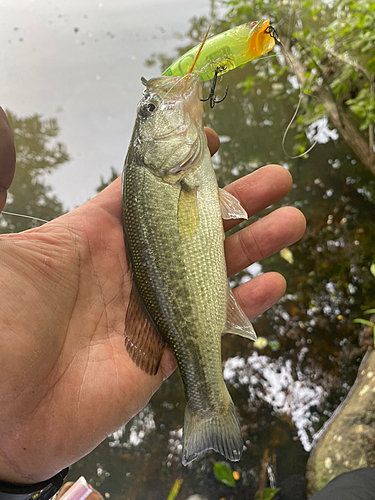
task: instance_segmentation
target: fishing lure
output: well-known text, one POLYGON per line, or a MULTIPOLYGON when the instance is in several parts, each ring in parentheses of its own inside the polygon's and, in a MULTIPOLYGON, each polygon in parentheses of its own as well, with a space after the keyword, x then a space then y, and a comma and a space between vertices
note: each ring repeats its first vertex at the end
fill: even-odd
POLYGON ((276 31, 270 24, 269 19, 263 19, 257 22, 249 22, 239 26, 234 27, 224 32, 206 39, 203 44, 199 44, 184 54, 163 72, 161 76, 184 76, 189 73, 193 63, 194 67, 192 73, 199 74, 204 81, 215 79, 218 73, 223 74, 249 62, 269 52, 274 48, 277 37, 276 31))

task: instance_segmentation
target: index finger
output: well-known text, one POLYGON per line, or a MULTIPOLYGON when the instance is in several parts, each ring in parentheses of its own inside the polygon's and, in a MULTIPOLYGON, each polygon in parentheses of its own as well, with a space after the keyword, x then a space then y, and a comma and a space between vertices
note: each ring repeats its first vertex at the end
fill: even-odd
POLYGON ((15 148, 12 130, 6 115, 2 108, 0 106, 0 213, 3 209, 6 201, 6 195, 14 176, 16 159, 15 148))

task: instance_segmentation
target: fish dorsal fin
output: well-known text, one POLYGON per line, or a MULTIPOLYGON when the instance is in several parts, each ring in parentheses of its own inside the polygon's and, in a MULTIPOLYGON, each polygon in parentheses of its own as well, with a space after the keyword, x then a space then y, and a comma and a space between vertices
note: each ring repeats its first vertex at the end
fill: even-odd
POLYGON ((134 284, 133 284, 131 292, 125 320, 125 346, 130 357, 139 368, 151 375, 156 375, 162 355, 165 343, 155 328, 145 309, 134 284))
POLYGON ((257 340, 257 336, 253 327, 250 321, 247 317, 238 303, 228 283, 227 304, 227 318, 224 333, 229 333, 238 335, 249 339, 255 341, 257 340))
POLYGON ((237 199, 227 191, 218 187, 219 191, 219 198, 221 213, 221 215, 224 220, 235 219, 247 219, 248 215, 237 199))
POLYGON ((190 187, 183 180, 181 183, 181 189, 178 202, 177 218, 178 222, 178 228, 180 236, 184 239, 190 238, 197 230, 199 223, 199 216, 197 194, 197 187, 190 187))

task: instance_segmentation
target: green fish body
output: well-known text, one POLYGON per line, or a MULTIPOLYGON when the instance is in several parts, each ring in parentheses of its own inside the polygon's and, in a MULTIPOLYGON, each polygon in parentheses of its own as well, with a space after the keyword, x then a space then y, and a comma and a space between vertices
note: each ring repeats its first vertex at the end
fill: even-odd
POLYGON ((214 449, 230 460, 240 460, 243 446, 240 428, 234 406, 223 379, 221 361, 221 337, 224 332, 232 332, 254 339, 255 334, 250 323, 236 302, 227 282, 223 242, 224 238, 222 217, 245 217, 245 213, 235 198, 218 188, 202 123, 203 108, 199 98, 201 90, 201 80, 198 76, 190 75, 184 78, 162 77, 143 82, 146 86, 143 97, 138 106, 137 117, 123 172, 123 209, 124 231, 128 260, 132 270, 134 283, 125 323, 125 345, 132 359, 143 369, 151 374, 156 373, 165 342, 169 344, 176 358, 182 377, 186 398, 183 463, 188 464, 206 449, 214 449))

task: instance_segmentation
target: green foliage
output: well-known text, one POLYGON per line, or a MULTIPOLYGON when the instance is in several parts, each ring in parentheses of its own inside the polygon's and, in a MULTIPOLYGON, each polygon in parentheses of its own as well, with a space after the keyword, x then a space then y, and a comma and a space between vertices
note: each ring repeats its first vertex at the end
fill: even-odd
MULTIPOLYGON (((373 337, 374 347, 375 345, 375 323, 374 323, 371 321, 360 318, 357 318, 353 320, 353 323, 356 323, 365 325, 371 327, 373 330, 373 337)), ((371 309, 364 311, 364 314, 373 314, 375 313, 375 309, 371 309)))
POLYGON ((281 346, 280 347, 280 343, 276 340, 272 340, 268 342, 268 344, 272 351, 275 352, 279 351, 281 346))
POLYGON ((275 58, 267 58, 267 64, 262 61, 261 71, 245 80, 241 85, 245 92, 253 92, 252 96, 256 96, 255 89, 265 80, 272 82, 272 97, 283 99, 296 88, 294 75, 298 76, 302 92, 317 99, 304 100, 298 118, 293 125, 296 131, 294 153, 303 151, 308 145, 305 135, 306 128, 327 112, 327 102, 323 95, 333 100, 340 113, 345 113, 366 141, 369 137, 369 155, 372 148, 372 129, 375 119, 374 83, 375 79, 375 25, 374 4, 372 0, 351 1, 347 0, 333 0, 329 2, 312 2, 304 0, 282 1, 256 0, 252 3, 245 0, 230 0, 223 3, 229 8, 228 17, 230 23, 237 24, 267 16, 276 28, 283 45, 275 58))
POLYGON ((177 479, 174 483, 172 487, 168 496, 167 500, 175 500, 179 492, 183 482, 183 479, 177 479))
POLYGON ((222 483, 232 488, 236 487, 235 486, 235 480, 233 476, 233 472, 231 468, 224 462, 215 462, 214 465, 214 475, 217 480, 222 483))
POLYGON ((254 500, 272 500, 280 490, 280 488, 265 488, 265 489, 261 491, 257 491, 254 497, 254 500))

